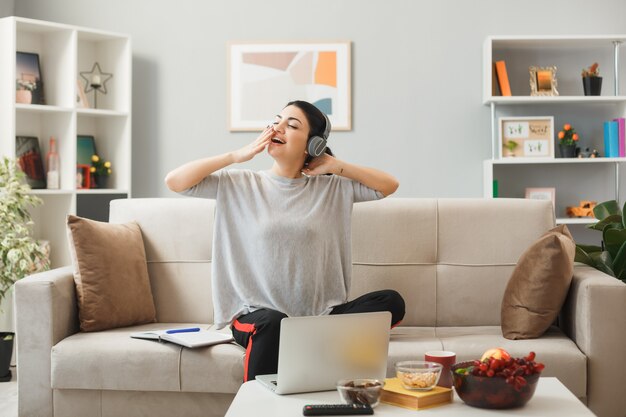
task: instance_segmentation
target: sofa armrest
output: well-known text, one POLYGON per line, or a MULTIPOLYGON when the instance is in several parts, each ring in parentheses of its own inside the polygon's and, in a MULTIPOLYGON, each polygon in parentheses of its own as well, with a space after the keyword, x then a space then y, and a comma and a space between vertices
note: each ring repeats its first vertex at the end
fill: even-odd
POLYGON ((18 415, 23 416, 53 416, 53 410, 51 380, 51 349, 59 341, 77 332, 79 328, 76 296, 72 268, 64 267, 29 276, 15 283, 16 330, 17 344, 17 364, 19 373, 18 384, 18 415))
POLYGON ((594 413, 603 416, 626 416, 626 397, 622 389, 626 384, 626 311, 626 284, 619 280, 589 266, 576 263, 574 270, 574 274, 570 290, 561 315, 562 328, 587 357, 587 404, 594 413))

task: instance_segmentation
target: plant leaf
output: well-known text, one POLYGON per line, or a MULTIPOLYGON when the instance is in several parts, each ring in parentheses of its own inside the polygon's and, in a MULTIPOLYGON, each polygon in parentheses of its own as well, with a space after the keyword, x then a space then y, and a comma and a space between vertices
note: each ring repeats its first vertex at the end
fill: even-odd
POLYGON ((590 254, 590 258, 591 257, 595 263, 595 268, 611 276, 616 277, 616 276, 613 270, 613 264, 611 254, 607 251, 599 253, 594 253, 590 254))
POLYGON ((613 264, 613 269, 616 275, 615 276, 622 280, 626 275, 626 241, 620 248, 617 254, 614 259, 613 264))
POLYGON ((598 220, 602 220, 611 215, 620 215, 621 211, 616 201, 614 200, 610 200, 597 205, 593 208, 593 212, 595 216, 598 220))
MULTIPOLYGON (((575 260, 577 262, 581 262, 586 264, 592 267, 595 267, 595 263, 586 250, 582 247, 581 246, 583 245, 576 245, 575 260)), ((599 251, 591 251, 594 252, 599 252, 602 250, 597 250, 599 251)), ((600 249, 599 246, 598 249, 600 249)))
POLYGON ((623 219, 621 215, 610 215, 604 219, 592 224, 587 225, 587 228, 595 230, 602 231, 606 225, 611 224, 615 224, 621 226, 618 228, 624 228, 623 223, 623 219))
POLYGON ((605 248, 611 255, 614 260, 618 252, 623 245, 626 240, 626 230, 622 229, 618 229, 612 228, 612 223, 604 229, 603 233, 603 237, 605 248))

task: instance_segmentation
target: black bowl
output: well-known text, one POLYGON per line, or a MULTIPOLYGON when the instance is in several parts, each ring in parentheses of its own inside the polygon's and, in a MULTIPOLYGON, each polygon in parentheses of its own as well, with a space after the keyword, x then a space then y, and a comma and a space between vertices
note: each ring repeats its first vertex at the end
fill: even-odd
POLYGON ((504 409, 521 407, 531 399, 535 391, 540 374, 536 374, 525 376, 527 384, 518 391, 502 377, 490 377, 476 376, 469 374, 465 375, 457 374, 455 371, 460 368, 466 368, 473 365, 473 361, 456 363, 451 369, 454 387, 459 397, 467 404, 474 407, 492 409, 504 409))

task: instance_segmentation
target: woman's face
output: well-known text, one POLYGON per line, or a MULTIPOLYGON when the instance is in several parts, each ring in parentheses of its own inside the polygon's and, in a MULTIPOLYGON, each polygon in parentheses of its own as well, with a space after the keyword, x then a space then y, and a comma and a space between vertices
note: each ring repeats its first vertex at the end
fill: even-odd
POLYGON ((273 158, 290 159, 304 159, 307 140, 309 135, 310 127, 305 115, 303 111, 295 106, 291 105, 284 108, 278 116, 277 114, 273 123, 273 128, 275 133, 268 147, 268 152, 273 158))

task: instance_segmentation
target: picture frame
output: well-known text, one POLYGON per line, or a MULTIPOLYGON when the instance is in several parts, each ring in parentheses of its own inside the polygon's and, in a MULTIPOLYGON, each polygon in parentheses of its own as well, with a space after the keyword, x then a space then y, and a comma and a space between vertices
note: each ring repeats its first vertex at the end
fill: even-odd
POLYGON ((26 177, 27 184, 33 189, 46 189, 46 174, 43 165, 43 161, 38 138, 31 136, 16 136, 16 156, 18 165, 26 177))
POLYGON ((555 208, 555 188, 551 187, 545 188, 534 188, 530 187, 525 189, 525 199, 546 200, 551 200, 554 208, 555 208))
POLYGON ((76 173, 76 189, 87 189, 91 188, 91 180, 90 165, 81 164, 77 164, 76 173))
POLYGON ((533 117, 501 117, 498 119, 499 131, 499 155, 500 159, 513 157, 517 159, 526 158, 535 160, 542 159, 554 159, 555 155, 554 132, 554 116, 535 116, 533 117))
POLYGON ((529 66, 531 96, 558 96, 559 94, 557 90, 557 80, 556 75, 557 67, 555 66, 543 67, 529 66))
POLYGON ((291 42, 263 43, 229 42, 228 47, 228 91, 229 131, 253 131, 262 130, 287 103, 294 100, 304 100, 312 103, 328 116, 334 131, 346 131, 352 129, 351 120, 351 44, 348 40, 339 42, 291 42))
POLYGON ((24 104, 37 104, 42 105, 46 104, 44 96, 44 87, 39 57, 38 53, 16 51, 16 102, 24 104))
POLYGON ((90 106, 87 97, 85 93, 85 87, 83 81, 79 79, 77 79, 77 85, 76 100, 75 104, 76 108, 90 108, 90 106))
POLYGON ((77 135, 77 159, 76 157, 77 164, 79 164, 91 166, 91 159, 93 155, 97 154, 96 149, 94 136, 90 135, 77 135))

